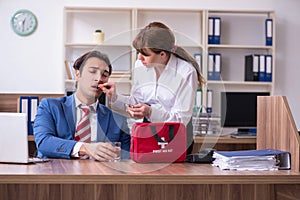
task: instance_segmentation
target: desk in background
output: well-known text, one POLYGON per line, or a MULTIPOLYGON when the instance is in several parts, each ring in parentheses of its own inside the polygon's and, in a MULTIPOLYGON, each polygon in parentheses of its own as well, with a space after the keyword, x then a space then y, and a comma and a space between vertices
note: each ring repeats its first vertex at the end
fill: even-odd
POLYGON ((213 148, 220 151, 242 150, 249 150, 256 149, 256 139, 254 138, 231 138, 228 134, 228 136, 217 137, 213 136, 208 136, 204 137, 200 136, 195 136, 194 139, 194 144, 193 153, 198 152, 200 148, 213 148))
POLYGON ((300 173, 287 170, 275 171, 223 171, 216 167, 206 164, 177 163, 173 164, 140 164, 129 160, 118 162, 98 162, 91 160, 70 160, 54 159, 49 162, 36 164, 26 165, 0 164, 0 199, 20 199, 27 200, 41 199, 45 200, 52 199, 58 200, 63 199, 70 199, 74 200, 81 199, 93 200, 100 199, 136 200, 143 199, 170 199, 174 200, 179 199, 186 200, 203 199, 220 200, 249 199, 253 200, 257 199, 261 200, 286 199, 300 199, 300 173))

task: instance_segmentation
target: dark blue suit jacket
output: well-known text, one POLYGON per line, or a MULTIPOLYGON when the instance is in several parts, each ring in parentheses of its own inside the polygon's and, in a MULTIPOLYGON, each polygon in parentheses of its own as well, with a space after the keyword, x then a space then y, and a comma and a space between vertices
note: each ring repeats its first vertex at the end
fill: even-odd
MULTIPOLYGON (((75 144, 74 137, 76 125, 76 112, 74 95, 57 98, 45 98, 41 100, 34 123, 34 134, 35 140, 38 150, 38 157, 44 158, 48 157, 51 158, 71 158, 70 155, 75 144)), ((98 123, 97 132, 97 141, 105 142, 108 141, 120 141, 122 144, 122 158, 129 158, 130 142, 130 137, 129 130, 125 116, 123 116, 118 113, 111 110, 105 106, 99 103, 97 107, 97 119, 98 123)))

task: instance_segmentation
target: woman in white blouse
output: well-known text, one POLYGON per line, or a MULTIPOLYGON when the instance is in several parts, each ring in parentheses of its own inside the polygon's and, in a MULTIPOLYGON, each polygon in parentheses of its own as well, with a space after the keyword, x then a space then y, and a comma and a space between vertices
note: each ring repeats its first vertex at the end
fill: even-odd
MULTIPOLYGON (((184 123, 187 127, 191 125, 191 120, 195 96, 197 89, 202 87, 204 80, 200 72, 198 63, 188 52, 181 47, 175 45, 175 37, 173 33, 165 24, 158 22, 152 22, 140 31, 133 42, 133 46, 138 52, 138 59, 135 64, 134 75, 133 79, 134 83, 130 96, 124 96, 116 93, 116 84, 109 82, 99 86, 108 96, 114 106, 127 111, 132 118, 147 120, 153 122, 174 121, 184 123), (105 86, 110 86, 110 89, 105 88, 105 86)), ((192 146, 193 140, 192 130, 188 135, 188 146, 192 146)))

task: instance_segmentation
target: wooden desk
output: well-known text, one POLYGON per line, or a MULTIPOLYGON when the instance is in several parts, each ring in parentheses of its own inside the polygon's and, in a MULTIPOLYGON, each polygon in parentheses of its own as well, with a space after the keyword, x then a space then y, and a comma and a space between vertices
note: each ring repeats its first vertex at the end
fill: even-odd
MULTIPOLYGON (((194 142, 193 153, 194 153, 198 152, 200 148, 213 148, 217 150, 231 151, 232 150, 247 150, 256 149, 256 139, 241 139, 231 138, 230 136, 220 137, 203 137, 197 136, 195 137, 194 138, 194 142)), ((31 156, 35 156, 37 151, 35 142, 34 141, 34 136, 32 135, 28 136, 29 146, 29 155, 31 156)))
POLYGON ((240 138, 231 138, 229 135, 227 136, 218 137, 214 136, 208 136, 204 137, 196 136, 194 138, 194 145, 193 152, 198 152, 200 148, 213 148, 220 151, 221 150, 225 151, 238 150, 247 150, 256 149, 256 139, 250 138, 252 139, 246 138, 248 139, 240 138))
POLYGON ((174 200, 179 199, 185 200, 202 199, 222 200, 245 199, 253 200, 257 199, 262 200, 285 199, 300 199, 300 173, 287 170, 277 171, 223 171, 216 167, 206 164, 174 163, 176 164, 139 164, 129 160, 114 163, 104 162, 98 162, 91 160, 66 160, 54 159, 47 163, 43 163, 27 165, 0 164, 0 199, 28 199, 32 200, 37 199, 53 199, 57 200, 62 199, 70 199, 75 200, 80 199, 116 199, 121 200, 156 199, 170 199, 174 200))

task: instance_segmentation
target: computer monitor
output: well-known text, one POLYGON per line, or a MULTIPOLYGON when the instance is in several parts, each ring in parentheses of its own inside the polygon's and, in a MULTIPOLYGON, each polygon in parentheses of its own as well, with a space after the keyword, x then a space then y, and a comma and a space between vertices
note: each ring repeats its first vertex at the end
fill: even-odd
POLYGON ((231 128, 237 128, 238 133, 256 132, 257 108, 257 96, 268 96, 271 94, 268 92, 221 92, 221 126, 231 128))

